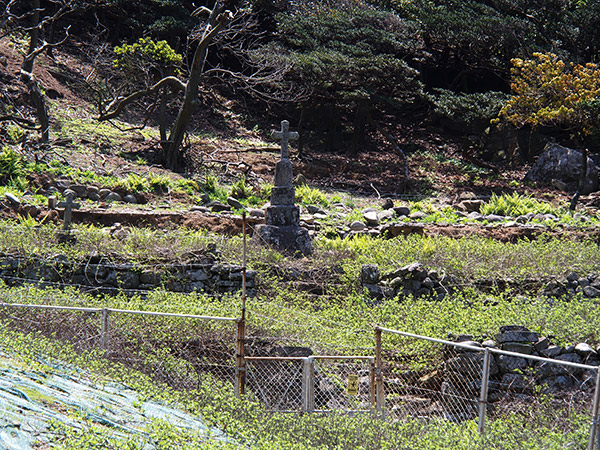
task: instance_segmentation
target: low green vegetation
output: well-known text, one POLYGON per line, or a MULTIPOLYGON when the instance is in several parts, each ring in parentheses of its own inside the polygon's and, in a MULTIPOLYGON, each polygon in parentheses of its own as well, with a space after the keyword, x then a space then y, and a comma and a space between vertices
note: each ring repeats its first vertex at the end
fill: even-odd
MULTIPOLYGON (((201 417, 210 425, 224 431, 229 439, 228 443, 211 440, 202 441, 161 422, 149 424, 146 439, 130 439, 90 420, 84 428, 72 428, 66 424, 55 424, 53 441, 58 447, 69 450, 95 444, 99 448, 144 448, 147 439, 159 448, 235 448, 240 445, 260 449, 314 449, 363 448, 376 449, 405 448, 431 450, 451 448, 468 449, 551 449, 584 448, 589 430, 589 416, 571 412, 569 429, 553 429, 555 411, 550 404, 532 419, 515 412, 488 421, 485 443, 478 435, 475 421, 457 423, 438 419, 389 422, 362 415, 351 417, 338 414, 318 415, 270 414, 249 395, 241 402, 233 397, 231 385, 213 380, 182 391, 155 379, 156 372, 139 371, 124 364, 105 359, 99 350, 82 350, 80 345, 57 341, 35 332, 27 334, 8 328, 6 322, 0 326, 0 335, 4 352, 9 352, 28 367, 41 373, 50 373, 49 358, 85 369, 97 383, 119 381, 138 391, 141 400, 150 399, 178 407, 201 417)), ((361 350, 366 353, 373 348, 371 321, 387 326, 444 338, 449 330, 479 335, 495 331, 500 323, 527 323, 535 330, 560 337, 570 336, 596 338, 600 320, 583 298, 554 302, 532 302, 496 297, 494 302, 469 296, 438 302, 416 300, 403 302, 389 301, 377 306, 370 306, 355 298, 352 304, 316 305, 311 309, 283 298, 249 301, 249 332, 254 335, 274 337, 273 342, 293 342, 320 350, 329 345, 336 352, 361 350), (582 326, 589 327, 585 337, 582 326)), ((21 299, 34 303, 49 302, 61 304, 187 312, 222 315, 239 312, 239 299, 217 300, 198 295, 189 296, 155 293, 146 300, 108 297, 98 298, 72 291, 56 291, 3 287, 0 292, 3 301, 21 299)), ((150 367, 154 364, 177 375, 185 369, 174 352, 153 353, 158 348, 168 349, 181 336, 189 340, 189 331, 194 325, 180 318, 153 322, 133 320, 126 322, 114 315, 114 337, 119 335, 119 327, 130 330, 132 338, 144 326, 144 334, 153 339, 129 342, 138 352, 135 359, 150 367)), ((414 342, 385 338, 383 348, 414 352, 414 342)), ((229 345, 234 346, 234 336, 231 332, 229 345)))
MULTIPOLYGON (((344 280, 349 287, 355 282, 361 264, 377 263, 384 273, 414 262, 420 262, 430 268, 456 277, 467 282, 485 279, 504 279, 523 280, 567 276, 571 271, 582 275, 594 272, 600 259, 600 249, 596 241, 563 239, 543 235, 534 240, 520 240, 512 244, 476 236, 454 239, 449 237, 412 235, 390 239, 360 235, 350 238, 320 238, 315 241, 316 254, 312 261, 313 267, 330 264, 341 267, 344 280)), ((242 237, 222 237, 200 230, 182 229, 162 231, 145 228, 130 227, 128 235, 116 237, 109 234, 105 228, 90 225, 74 224, 77 240, 69 245, 61 244, 57 238, 59 227, 51 224, 41 225, 34 221, 0 221, 3 232, 0 251, 5 254, 34 255, 41 257, 62 255, 71 260, 83 260, 98 255, 110 259, 145 264, 161 261, 184 261, 187 255, 200 254, 215 246, 224 260, 234 263, 241 262, 242 237)), ((271 264, 293 266, 300 263, 259 247, 250 247, 248 256, 252 266, 267 267, 271 264)))
POLYGON ((483 214, 495 214, 515 217, 529 213, 538 214, 552 214, 561 216, 566 214, 566 208, 558 208, 546 202, 540 201, 533 198, 529 195, 522 195, 517 193, 496 195, 494 192, 490 199, 481 207, 480 212, 483 214))

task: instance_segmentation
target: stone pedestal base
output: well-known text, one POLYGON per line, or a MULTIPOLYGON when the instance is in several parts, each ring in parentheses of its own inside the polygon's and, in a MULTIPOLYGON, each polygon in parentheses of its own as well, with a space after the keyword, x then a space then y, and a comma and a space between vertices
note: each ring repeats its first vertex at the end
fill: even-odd
POLYGON ((254 243, 270 245, 281 252, 299 256, 309 256, 312 252, 312 244, 307 229, 297 226, 287 226, 259 225, 256 229, 253 238, 254 243))
POLYGON ((266 223, 274 226, 289 227, 299 227, 299 218, 300 216, 298 207, 293 205, 277 205, 275 206, 270 206, 266 208, 266 223))

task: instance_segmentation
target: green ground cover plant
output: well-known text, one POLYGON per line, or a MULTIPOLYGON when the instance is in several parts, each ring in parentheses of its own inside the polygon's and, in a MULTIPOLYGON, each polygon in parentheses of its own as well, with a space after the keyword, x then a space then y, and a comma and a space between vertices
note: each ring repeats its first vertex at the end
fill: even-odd
MULTIPOLYGON (((600 248, 594 240, 577 240, 556 238, 549 235, 532 240, 520 240, 515 243, 507 243, 476 236, 453 239, 448 237, 411 235, 392 239, 383 239, 366 235, 350 238, 318 238, 315 242, 316 253, 312 261, 313 267, 335 265, 341 268, 341 280, 347 288, 346 292, 355 288, 361 265, 375 263, 385 273, 414 262, 419 262, 431 269, 454 276, 466 283, 484 279, 511 279, 517 281, 537 280, 554 276, 559 277, 575 272, 582 276, 594 272, 600 259, 600 248)), ((4 237, 0 244, 0 252, 7 254, 33 255, 44 258, 61 255, 72 261, 84 261, 92 256, 103 256, 108 261, 127 261, 140 265, 166 261, 184 261, 195 253, 200 254, 217 250, 223 260, 233 263, 241 263, 242 236, 228 237, 214 235, 202 230, 181 229, 164 231, 132 227, 126 237, 112 237, 103 227, 75 224, 76 241, 68 245, 59 243, 57 236, 60 227, 52 224, 39 225, 30 221, 6 221, 0 222, 4 237)), ((270 272, 274 267, 291 268, 301 263, 262 247, 250 246, 248 254, 251 267, 270 272)))
POLYGON ((504 194, 498 195, 493 193, 489 201, 482 205, 480 212, 485 215, 488 214, 495 214, 515 217, 529 213, 540 214, 553 214, 559 216, 566 215, 567 211, 566 209, 557 208, 549 203, 537 200, 528 195, 522 195, 517 193, 509 194, 504 194))
MULTIPOLYGON (((516 413, 488 421, 488 430, 485 442, 478 436, 475 422, 469 421, 458 423, 436 419, 426 421, 417 419, 395 422, 382 421, 367 415, 347 416, 338 414, 316 415, 271 414, 263 410, 261 406, 253 401, 251 393, 241 401, 233 397, 230 386, 213 384, 184 391, 174 389, 122 364, 105 359, 100 351, 77 351, 70 344, 54 340, 35 333, 26 334, 0 325, 0 334, 3 350, 11 353, 26 366, 44 373, 51 373, 53 362, 84 368, 94 380, 100 383, 119 381, 138 391, 141 400, 150 399, 178 407, 202 417, 207 423, 224 431, 231 440, 229 444, 196 441, 160 422, 151 423, 148 428, 148 440, 159 448, 187 448, 185 438, 199 446, 189 448, 235 448, 240 445, 247 448, 268 449, 344 449, 348 448, 381 449, 403 448, 433 450, 450 448, 467 449, 562 449, 584 447, 589 429, 589 417, 573 412, 569 429, 555 430, 548 428, 554 413, 550 409, 541 411, 538 417, 528 420, 516 413)), ((97 445, 90 448, 142 448, 146 442, 112 436, 109 429, 90 422, 84 430, 69 427, 65 424, 55 424, 55 444, 60 448, 71 450, 86 445, 97 445)))

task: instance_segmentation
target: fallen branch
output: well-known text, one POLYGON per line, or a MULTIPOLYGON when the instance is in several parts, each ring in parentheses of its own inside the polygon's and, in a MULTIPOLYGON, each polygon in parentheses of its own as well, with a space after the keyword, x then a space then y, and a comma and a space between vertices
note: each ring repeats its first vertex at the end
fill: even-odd
POLYGON ((17 116, 9 115, 0 116, 0 122, 6 121, 10 121, 18 125, 23 128, 30 130, 34 130, 36 131, 40 130, 40 126, 33 121, 28 119, 17 116))

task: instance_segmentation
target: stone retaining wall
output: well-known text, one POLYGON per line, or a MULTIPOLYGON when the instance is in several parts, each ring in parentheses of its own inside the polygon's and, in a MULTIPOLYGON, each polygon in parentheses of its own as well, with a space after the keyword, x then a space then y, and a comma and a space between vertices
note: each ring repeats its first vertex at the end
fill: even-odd
MULTIPOLYGON (((32 283, 44 286, 51 285, 67 286, 74 285, 97 292, 113 294, 119 291, 148 291, 160 287, 170 291, 187 293, 196 291, 216 295, 238 292, 242 289, 242 267, 237 265, 221 264, 209 258, 189 264, 169 264, 149 266, 137 266, 133 264, 122 264, 106 262, 106 258, 96 256, 82 262, 72 262, 61 256, 44 260, 11 255, 0 255, 0 278, 9 285, 32 283)), ((251 296, 255 295, 255 271, 247 271, 247 293, 251 296)))
POLYGON ((410 296, 417 297, 427 297, 438 300, 443 299, 448 293, 468 287, 473 287, 482 292, 504 291, 511 289, 518 292, 538 292, 548 297, 554 297, 573 296, 580 293, 589 298, 600 298, 600 274, 590 274, 581 276, 574 272, 565 277, 553 277, 547 278, 518 280, 506 279, 483 279, 459 281, 456 277, 427 268, 420 263, 416 262, 386 273, 382 273, 377 265, 367 264, 362 266, 359 275, 359 280, 362 288, 367 291, 369 296, 377 299, 398 297, 403 298, 410 296))
MULTIPOLYGON (((595 372, 551 363, 532 360, 524 357, 492 354, 490 360, 489 403, 498 402, 508 395, 542 393, 553 393, 571 391, 592 391, 595 385, 595 372)), ((475 341, 472 336, 458 336, 455 341, 472 346, 483 348, 496 348, 507 351, 599 367, 600 361, 597 349, 586 343, 580 343, 576 345, 562 346, 553 344, 549 338, 530 331, 524 326, 513 325, 502 327, 494 339, 489 339, 482 342, 475 341)), ((447 348, 444 364, 443 389, 470 398, 477 395, 482 375, 483 353, 459 348, 447 348), (467 380, 472 380, 475 384, 470 384, 467 380)))

